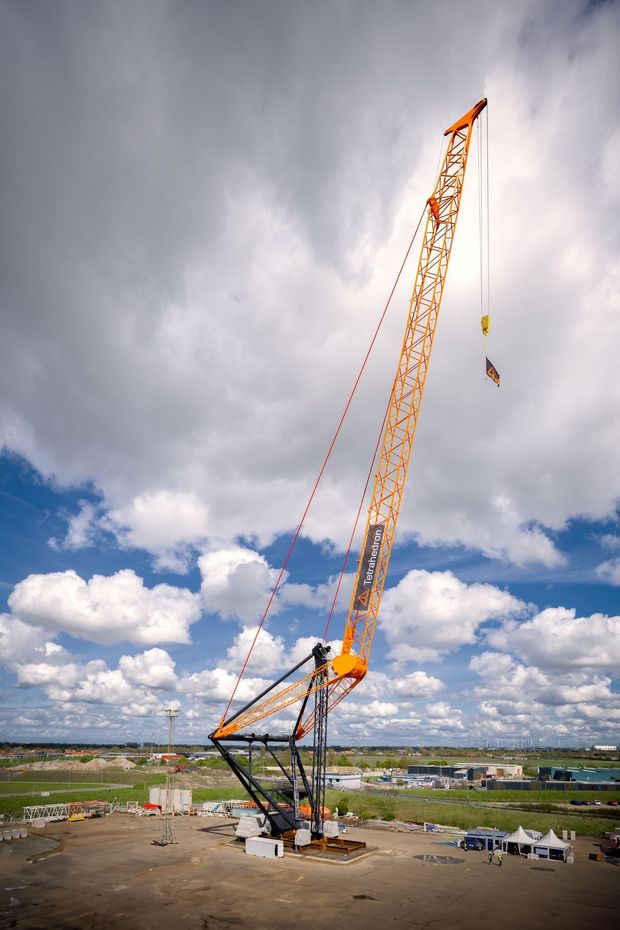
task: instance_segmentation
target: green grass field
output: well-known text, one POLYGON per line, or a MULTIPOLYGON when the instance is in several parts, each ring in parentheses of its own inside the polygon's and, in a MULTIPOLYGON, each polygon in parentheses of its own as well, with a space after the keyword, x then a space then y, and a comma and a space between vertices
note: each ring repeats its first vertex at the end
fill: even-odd
POLYGON ((327 791, 328 805, 332 808, 337 806, 342 810, 346 808, 364 819, 374 818, 406 820, 418 822, 435 822, 465 829, 478 826, 493 827, 503 830, 513 831, 520 825, 546 833, 551 827, 558 834, 564 829, 573 830, 579 835, 594 835, 611 830, 614 825, 620 825, 620 813, 616 824, 595 815, 572 815, 568 812, 539 814, 521 811, 475 808, 460 804, 436 803, 429 801, 418 801, 404 797, 392 798, 377 797, 367 793, 344 793, 336 791, 327 791))
MULTIPOLYGON (((25 797, 0 798, 0 813, 9 816, 20 816, 24 806, 52 803, 60 804, 95 799, 106 801, 118 801, 122 802, 137 801, 141 805, 149 801, 149 788, 151 783, 162 785, 163 781, 161 775, 152 777, 149 784, 140 784, 121 789, 102 792, 100 797, 97 793, 97 786, 93 785, 87 791, 53 795, 48 798, 37 796, 33 799, 25 797)), ((195 788, 192 795, 193 803, 201 803, 205 801, 220 800, 242 799, 244 794, 240 786, 233 788, 195 788)))
POLYGON ((107 769, 103 778, 101 773, 87 772, 71 773, 67 771, 31 770, 9 780, 0 778, 0 795, 9 794, 17 794, 34 791, 34 797, 0 797, 0 814, 11 816, 19 816, 23 807, 35 804, 62 803, 98 798, 98 788, 103 788, 109 784, 126 784, 128 787, 100 791, 100 800, 137 800, 144 804, 148 799, 148 789, 151 784, 161 783, 163 779, 162 773, 146 775, 142 772, 107 769), (47 791, 67 791, 42 798, 40 792, 47 791), (76 787, 84 789, 82 791, 68 790, 76 787), (35 777, 40 774, 40 781, 35 777))
MULTIPOLYGON (((394 798, 368 792, 350 792, 328 791, 328 805, 350 810, 365 818, 376 818, 434 822, 451 825, 464 829, 475 826, 495 826, 500 829, 513 830, 519 825, 545 832, 551 827, 559 834, 564 829, 575 830, 578 835, 596 835, 620 825, 620 808, 606 810, 612 816, 604 818, 600 809, 577 814, 557 809, 556 805, 565 804, 573 797, 585 800, 606 799, 605 792, 524 791, 469 791, 465 789, 443 792, 424 790, 410 792, 400 791, 394 798), (474 802, 478 805, 495 803, 519 805, 519 809, 473 806, 465 802, 474 802), (546 808, 544 813, 528 811, 531 806, 546 808), (412 794, 429 798, 425 800, 414 798, 412 794), (462 803, 450 803, 453 799, 462 803)), ((41 780, 37 781, 32 771, 22 777, 0 780, 0 795, 34 791, 34 797, 0 797, 0 814, 19 817, 24 806, 46 803, 63 803, 98 798, 97 788, 110 783, 125 783, 127 787, 100 792, 100 800, 136 801, 141 805, 148 801, 150 785, 163 783, 165 772, 145 773, 143 769, 124 771, 119 769, 102 772, 72 772, 69 780, 67 771, 41 771, 41 780), (66 789, 77 787, 85 789, 41 798, 40 791, 66 789)), ((193 788, 193 801, 226 800, 244 797, 240 785, 229 788, 193 788)))
MULTIPOLYGON (((426 797, 430 799, 440 797, 459 799, 477 803, 517 803, 527 805, 545 803, 551 804, 566 803, 574 799, 589 801, 600 800, 604 803, 613 799, 620 801, 620 791, 596 791, 596 789, 585 791, 571 790, 488 790, 451 789, 447 791, 425 788, 417 789, 412 788, 402 790, 403 796, 426 797)), ((386 783, 386 790, 390 790, 389 783, 386 783)))
POLYGON ((620 768, 620 761, 597 759, 589 760, 582 758, 534 759, 528 759, 526 765, 536 767, 577 768, 620 768))
MULTIPOLYGON (((70 790, 70 789, 83 787, 92 790, 89 786, 93 783, 88 782, 76 781, 71 782, 67 781, 59 782, 61 781, 46 782, 30 781, 0 782, 0 796, 10 794, 23 794, 31 792, 38 794, 47 791, 70 790)), ((105 786, 108 782, 101 783, 105 786)))
MULTIPOLYGON (((539 767, 574 768, 620 768, 620 759, 603 759, 582 757, 556 756, 540 756, 533 753, 523 758, 519 752, 501 751, 470 754, 466 751, 458 753, 454 750, 450 752, 440 751, 433 755, 415 757, 411 756, 404 756, 393 760, 402 766, 417 764, 422 765, 436 764, 439 760, 451 765, 464 763, 472 765, 522 765, 524 769, 535 769, 539 767)), ((380 761, 380 757, 370 754, 359 753, 356 758, 367 763, 373 768, 380 761)), ((357 764, 354 760, 349 764, 357 764)), ((390 753, 385 754, 389 757, 390 753)))
POLYGON ((84 784, 117 783, 124 783, 130 785, 144 782, 150 779, 161 780, 165 777, 165 768, 157 772, 145 771, 144 766, 128 770, 124 770, 120 768, 107 768, 101 771, 85 770, 67 770, 29 769, 22 772, 4 771, 0 777, 0 794, 4 785, 25 782, 41 782, 50 783, 55 782, 84 784))

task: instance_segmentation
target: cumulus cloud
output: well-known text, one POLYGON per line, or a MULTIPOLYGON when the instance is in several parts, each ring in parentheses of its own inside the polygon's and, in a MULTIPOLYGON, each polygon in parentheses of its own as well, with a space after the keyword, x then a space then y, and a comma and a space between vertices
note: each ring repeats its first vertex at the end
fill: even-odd
POLYGON ((147 696, 141 696, 139 701, 133 701, 121 707, 121 712, 124 718, 140 718, 151 717, 156 713, 161 712, 161 706, 153 696, 147 693, 147 696))
MULTIPOLYGON (((135 696, 136 690, 124 677, 119 669, 112 670, 105 668, 105 663, 96 661, 93 665, 89 664, 84 668, 85 674, 76 682, 67 682, 61 675, 56 683, 50 683, 46 688, 46 692, 52 700, 77 701, 96 704, 117 704, 129 701, 135 696)), ((139 697, 146 698, 142 692, 139 697)))
POLYGON ((422 671, 419 671, 396 677, 390 681, 389 692, 402 698, 428 698, 433 696, 445 688, 445 684, 441 680, 422 671))
POLYGON ((603 548, 614 551, 615 550, 620 549, 620 536, 615 534, 604 534, 600 537, 599 541, 603 548))
POLYGON ((399 711, 398 705, 394 703, 383 701, 374 700, 367 703, 349 701, 339 705, 341 716, 346 717, 358 717, 363 718, 367 717, 375 719, 388 718, 392 718, 398 715, 399 711))
POLYGON ((608 677, 581 675, 572 674, 562 681, 555 681, 547 688, 540 691, 538 698, 542 704, 551 705, 562 708, 574 704, 589 704, 607 701, 614 702, 620 707, 620 694, 611 690, 612 679, 608 677))
MULTIPOLYGON (((224 705, 230 697, 237 681, 238 675, 222 667, 218 667, 182 675, 179 680, 178 687, 180 692, 224 705)), ((243 677, 240 683, 235 696, 236 701, 249 701, 268 686, 270 680, 253 677, 243 677)))
POLYGON ((426 708, 426 712, 430 718, 435 720, 444 719, 449 719, 460 716, 461 711, 455 709, 447 702, 438 702, 440 703, 428 704, 426 708))
POLYGON ((422 671, 418 671, 407 674, 397 666, 390 673, 382 672, 371 669, 362 683, 356 691, 356 696, 376 699, 393 698, 403 702, 413 699, 419 700, 431 698, 446 686, 440 679, 422 671))
POLYGON ((596 573, 600 578, 609 583, 616 586, 620 585, 620 558, 609 560, 607 560, 600 564, 596 569, 596 573))
MULTIPOLYGON (((209 612, 217 613, 224 618, 234 618, 247 621, 257 620, 263 612, 278 575, 277 571, 269 566, 265 558, 257 552, 240 546, 230 546, 205 553, 199 558, 198 562, 202 577, 201 592, 205 609, 209 612)), ((277 611, 277 601, 272 606, 272 613, 277 611)))
POLYGON ((200 598, 188 590, 161 584, 149 589, 133 571, 126 569, 109 576, 95 575, 87 582, 72 570, 42 575, 32 574, 16 585, 8 599, 9 606, 18 620, 35 628, 40 628, 51 633, 66 632, 80 638, 104 644, 124 641, 148 645, 164 642, 189 643, 189 627, 201 616, 200 598))
POLYGON ((565 670, 576 668, 593 668, 615 672, 620 666, 620 617, 610 617, 600 614, 595 614, 589 617, 577 617, 575 609, 557 607, 545 609, 531 618, 520 623, 509 619, 499 627, 486 633, 486 640, 492 647, 514 653, 527 663, 542 669, 565 670))
POLYGON ((65 650, 59 647, 47 656, 43 656, 34 661, 13 663, 18 685, 23 688, 40 688, 56 707, 69 710, 75 706, 77 714, 80 707, 87 706, 91 715, 96 715, 92 705, 119 705, 122 715, 144 717, 161 711, 163 704, 169 706, 171 702, 154 693, 159 690, 175 691, 177 684, 173 660, 163 649, 151 649, 139 654, 120 656, 117 668, 109 668, 105 660, 97 659, 82 664, 65 650))
POLYGON ((245 627, 234 638, 233 643, 227 650, 227 659, 221 664, 227 669, 240 673, 251 646, 252 650, 246 669, 250 675, 265 677, 272 677, 277 672, 283 671, 286 662, 285 644, 282 638, 271 634, 264 628, 260 630, 256 627, 245 627))
POLYGON ((390 655, 398 661, 436 661, 444 654, 458 650, 461 646, 476 643, 479 628, 488 621, 517 616, 525 611, 527 605, 507 592, 487 584, 465 584, 450 572, 429 572, 422 570, 412 570, 396 586, 384 592, 379 624, 390 646, 390 655))
POLYGON ((101 660, 95 660, 85 668, 74 662, 59 664, 41 661, 18 664, 16 668, 18 683, 24 687, 43 687, 49 692, 55 692, 57 686, 62 686, 67 695, 81 681, 84 676, 93 675, 99 675, 103 670, 107 671, 105 663, 101 660))
POLYGON ((70 702, 77 701, 98 704, 119 704, 134 697, 135 690, 131 684, 127 682, 119 670, 109 670, 103 660, 95 660, 82 666, 77 663, 58 665, 46 663, 27 663, 16 666, 17 679, 21 687, 41 687, 51 700, 61 702, 70 702))
POLYGON ((197 545, 208 535, 208 518, 206 505, 193 493, 161 489, 136 495, 127 505, 110 510, 101 522, 104 527, 115 534, 120 545, 124 548, 140 548, 156 554, 156 568, 178 571, 186 570, 189 557, 188 548, 190 544, 197 545))
POLYGON ((0 661, 6 663, 29 660, 36 653, 45 655, 46 651, 61 648, 48 641, 49 632, 40 628, 34 627, 3 613, 0 617, 0 661))
POLYGON ((613 678, 592 670, 564 670, 553 667, 543 671, 535 666, 527 666, 507 654, 487 651, 470 659, 470 668, 480 677, 480 683, 473 689, 478 701, 478 724, 482 734, 485 730, 500 733, 529 733, 564 735, 585 740, 596 738, 597 734, 611 734, 620 709, 620 694, 613 689, 613 678))
POLYGON ((503 698, 509 701, 520 696, 536 694, 548 686, 548 680, 539 669, 527 667, 506 654, 487 651, 470 659, 469 667, 480 676, 482 683, 477 689, 477 695, 489 695, 494 694, 498 700, 503 698))
MULTIPOLYGON (((332 606, 338 583, 338 577, 330 577, 326 583, 311 585, 304 583, 296 583, 289 581, 280 588, 278 599, 281 606, 293 607, 297 606, 328 611, 332 606)), ((335 610, 347 609, 350 601, 355 575, 347 572, 343 577, 337 595, 335 606, 335 610)))
POLYGON ((154 648, 135 656, 124 655, 120 658, 118 666, 126 680, 134 684, 157 688, 165 688, 174 689, 176 685, 175 663, 172 658, 166 651, 159 648, 154 648))
POLYGON ((459 738, 467 728, 471 734, 471 724, 461 710, 446 702, 430 703, 416 709, 406 704, 398 704, 378 701, 374 701, 366 705, 341 703, 334 712, 332 732, 338 740, 376 741, 379 734, 385 739, 396 739, 408 741, 419 740, 421 736, 429 740, 459 738))
POLYGON ((53 538, 48 541, 51 548, 58 550, 62 548, 73 550, 85 548, 94 544, 97 533, 96 519, 97 515, 97 508, 92 504, 86 501, 79 501, 80 510, 68 518, 67 532, 63 540, 59 541, 53 538))

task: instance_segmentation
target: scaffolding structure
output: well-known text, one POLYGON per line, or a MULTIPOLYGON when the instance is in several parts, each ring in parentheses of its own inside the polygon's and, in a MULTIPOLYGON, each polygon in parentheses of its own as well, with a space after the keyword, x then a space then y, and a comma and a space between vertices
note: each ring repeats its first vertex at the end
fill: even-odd
POLYGON ((86 802, 74 802, 27 806, 23 808, 23 821, 28 822, 42 819, 48 821, 59 821, 64 820, 73 815, 82 814, 87 818, 107 815, 112 812, 113 804, 109 802, 99 801, 90 801, 86 802))

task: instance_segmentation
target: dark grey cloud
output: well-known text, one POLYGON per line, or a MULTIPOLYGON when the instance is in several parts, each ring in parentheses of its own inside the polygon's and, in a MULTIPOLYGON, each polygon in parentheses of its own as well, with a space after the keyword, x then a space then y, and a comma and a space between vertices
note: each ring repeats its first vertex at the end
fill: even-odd
MULTIPOLYGON (((500 405, 471 380, 482 349, 473 336, 477 317, 475 169, 459 232, 416 452, 416 477, 403 518, 403 527, 431 538, 461 541, 520 560, 558 558, 537 523, 559 527, 572 512, 603 516, 620 493, 612 459, 618 400, 602 380, 612 378, 613 286, 619 244, 615 213, 619 193, 613 132, 620 132, 616 85, 618 6, 548 3, 490 4, 357 3, 4 3, 0 9, 0 174, 3 214, 0 244, 0 441, 61 482, 93 480, 119 527, 156 549, 158 520, 170 545, 169 515, 177 500, 188 513, 198 500, 207 516, 190 522, 197 532, 227 538, 242 531, 265 538, 292 525, 381 304, 430 185, 443 128, 485 92, 491 100, 495 352, 506 378, 500 405), (606 346, 593 346, 592 313, 607 333, 606 346)), ((308 529, 317 537, 341 537, 352 507, 350 487, 360 481, 391 376, 409 285, 403 285, 324 499, 308 529)), ((179 527, 186 543, 195 530, 179 527)))

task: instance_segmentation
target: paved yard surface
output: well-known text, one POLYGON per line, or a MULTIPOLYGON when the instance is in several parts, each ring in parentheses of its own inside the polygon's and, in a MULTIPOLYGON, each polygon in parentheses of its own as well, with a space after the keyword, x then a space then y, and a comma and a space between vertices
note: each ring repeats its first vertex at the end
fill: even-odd
POLYGON ((620 865, 588 860, 588 853, 598 851, 592 840, 578 839, 574 864, 536 862, 507 855, 501 868, 489 864, 486 855, 442 844, 438 836, 356 829, 349 836, 365 840, 376 850, 363 859, 348 864, 311 861, 287 854, 283 860, 264 860, 246 856, 233 839, 231 821, 189 817, 174 824, 179 844, 162 848, 152 844, 161 834, 161 823, 155 819, 116 815, 107 819, 49 825, 42 836, 0 844, 0 927, 21 930, 219 930, 230 928, 261 930, 315 930, 326 927, 348 930, 385 930, 389 928, 483 930, 495 926, 508 930, 576 930, 618 928, 620 917, 620 865), (441 863, 435 857, 448 857, 456 862, 441 863))

